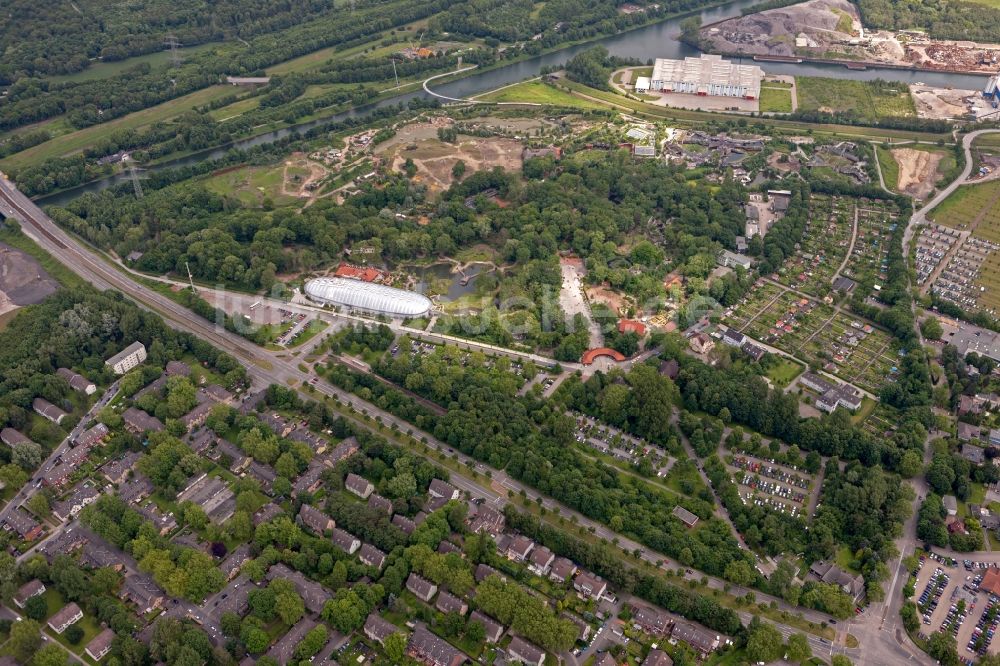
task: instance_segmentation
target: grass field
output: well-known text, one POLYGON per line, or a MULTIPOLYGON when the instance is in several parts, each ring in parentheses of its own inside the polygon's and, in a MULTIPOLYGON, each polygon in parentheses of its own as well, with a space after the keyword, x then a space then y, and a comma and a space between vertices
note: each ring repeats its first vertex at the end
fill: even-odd
MULTIPOLYGON (((147 63, 154 69, 165 67, 170 63, 171 55, 168 50, 164 50, 119 61, 98 62, 81 71, 70 74, 52 76, 44 79, 53 83, 78 82, 98 80, 114 76, 138 64, 147 63)), ((178 48, 177 51, 182 57, 209 50, 222 45, 217 42, 186 48, 178 48)))
POLYGON ((222 195, 235 197, 243 203, 252 206, 261 205, 265 199, 269 199, 276 205, 286 205, 294 203, 299 199, 282 194, 282 186, 284 178, 284 166, 279 164, 271 167, 244 167, 207 178, 203 183, 207 189, 222 195))
POLYGON ((875 119, 891 116, 915 116, 916 112, 914 103, 906 85, 901 83, 897 88, 880 89, 871 82, 815 77, 796 77, 799 110, 821 110, 833 112, 841 112, 856 111, 860 116, 870 119, 875 119))
POLYGON ((899 169, 899 165, 888 149, 880 146, 875 146, 876 153, 885 184, 888 189, 894 190, 898 187, 899 169))
POLYGON ((243 99, 226 106, 210 111, 209 114, 213 119, 219 121, 238 116, 254 110, 258 108, 260 103, 260 97, 250 97, 252 98, 243 99))
POLYGON ((954 228, 965 229, 984 212, 984 214, 975 235, 1000 243, 1000 180, 981 184, 962 186, 931 212, 929 217, 935 222, 954 228))
MULTIPOLYGON (((168 120, 196 107, 232 94, 235 90, 230 86, 216 85, 112 121, 72 132, 48 141, 6 158, 0 161, 0 169, 13 170, 42 162, 47 159, 73 154, 108 137, 117 130, 126 129, 139 129, 155 123, 168 120)), ((47 124, 46 129, 52 129, 47 124)))
POLYGON ((533 103, 587 109, 601 109, 606 107, 601 104, 580 98, 539 81, 530 81, 517 84, 476 98, 483 101, 512 103, 517 102, 533 103))
POLYGON ((760 112, 765 113, 792 113, 792 100, 790 88, 781 89, 770 85, 762 86, 760 93, 760 112))
POLYGON ((790 384, 804 369, 802 365, 783 357, 781 357, 777 363, 766 371, 766 376, 772 380, 777 387, 784 387, 790 384))

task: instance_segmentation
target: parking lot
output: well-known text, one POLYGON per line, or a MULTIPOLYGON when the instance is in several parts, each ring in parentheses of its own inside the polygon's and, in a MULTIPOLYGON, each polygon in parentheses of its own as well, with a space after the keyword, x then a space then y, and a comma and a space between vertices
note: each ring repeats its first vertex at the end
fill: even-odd
POLYGON ((994 561, 967 560, 963 561, 946 560, 932 554, 923 558, 917 576, 914 600, 917 604, 922 624, 920 634, 927 636, 938 631, 943 631, 955 637, 959 658, 970 665, 978 655, 995 654, 1000 650, 1000 641, 996 641, 994 636, 1000 616, 1000 598, 979 587, 985 576, 992 570, 996 573, 1000 568, 994 557, 986 558, 994 561))
POLYGON ((769 508, 794 517, 800 516, 808 505, 813 484, 811 477, 801 470, 745 454, 737 454, 726 459, 733 477, 739 488, 740 495, 745 504, 751 503, 769 508))

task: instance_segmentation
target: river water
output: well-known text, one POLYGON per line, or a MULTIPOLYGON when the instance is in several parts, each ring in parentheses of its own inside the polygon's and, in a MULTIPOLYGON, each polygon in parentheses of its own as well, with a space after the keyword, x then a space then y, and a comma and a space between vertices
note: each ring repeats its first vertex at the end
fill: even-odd
MULTIPOLYGON (((655 58, 680 58, 698 54, 697 50, 677 40, 682 18, 678 17, 629 32, 566 48, 541 56, 483 72, 474 72, 459 80, 431 86, 435 91, 450 97, 463 98, 482 93, 538 75, 543 67, 562 64, 576 54, 598 44, 603 45, 614 55, 637 58, 644 61, 655 58)), ((963 75, 873 67, 866 70, 850 70, 841 65, 806 63, 760 62, 760 66, 769 74, 816 76, 861 80, 884 79, 908 83, 922 82, 930 85, 967 89, 982 89, 987 77, 980 75, 963 75)), ((403 102, 416 97, 428 97, 424 91, 420 90, 319 119, 234 142, 228 146, 203 151, 153 166, 154 171, 194 164, 223 157, 232 148, 241 149, 272 142, 289 135, 294 131, 304 132, 318 125, 367 114, 374 109, 403 102)), ((107 178, 40 198, 38 203, 48 205, 62 205, 87 192, 95 192, 128 180, 128 174, 118 174, 107 178)), ((724 6, 705 10, 700 13, 703 25, 740 15, 743 9, 756 3, 760 0, 737 0, 724 6)))

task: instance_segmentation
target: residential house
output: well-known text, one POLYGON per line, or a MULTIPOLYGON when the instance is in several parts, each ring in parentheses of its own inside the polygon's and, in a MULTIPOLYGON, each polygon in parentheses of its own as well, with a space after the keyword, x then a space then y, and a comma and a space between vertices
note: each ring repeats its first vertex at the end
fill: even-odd
POLYGON ((296 495, 316 492, 322 484, 322 474, 330 468, 318 459, 314 458, 306 469, 293 484, 293 490, 296 495))
POLYGON ((532 666, 543 666, 545 659, 545 652, 532 644, 518 636, 513 638, 507 649, 507 653, 510 658, 532 666))
POLYGON ((573 577, 577 570, 577 566, 570 560, 564 557, 556 557, 550 568, 549 575, 550 579, 559 583, 564 583, 573 577))
POLYGON ((93 569, 106 568, 112 568, 118 571, 124 570, 124 565, 122 561, 121 552, 114 548, 102 539, 91 539, 85 545, 80 556, 80 563, 93 569))
POLYGON ((262 490, 269 495, 273 493, 273 484, 277 477, 277 473, 272 466, 252 460, 246 470, 248 476, 254 479, 259 483, 262 490))
POLYGON ((963 422, 958 422, 957 427, 957 435, 960 442, 967 442, 978 441, 980 438, 980 427, 963 422))
POLYGON ((603 596, 607 588, 606 582, 599 577, 586 571, 581 571, 574 580, 574 588, 581 597, 598 599, 603 596))
POLYGON ((809 572, 823 582, 836 585, 853 598, 856 603, 863 597, 865 590, 864 578, 860 575, 853 575, 845 571, 833 563, 821 560, 811 564, 809 572))
POLYGON ((642 664, 642 666, 673 666, 673 659, 665 652, 657 648, 651 650, 642 664))
POLYGON ((472 612, 469 618, 469 622, 476 622, 482 625, 485 631, 484 635, 487 643, 494 644, 498 643, 504 632, 504 628, 502 625, 480 611, 477 610, 472 612))
POLYGON ((385 553, 373 545, 365 543, 361 547, 358 554, 361 562, 367 566, 373 567, 380 570, 384 565, 387 556, 385 553))
POLYGON ((12 428, 3 428, 0 432, 0 440, 9 447, 13 447, 20 444, 30 443, 33 441, 20 432, 12 428))
POLYGON ((694 353, 701 354, 707 354, 713 350, 716 343, 708 336, 700 331, 690 337, 689 342, 689 346, 694 353))
POLYGON ((106 365, 111 368, 116 375, 122 375, 136 367, 141 363, 146 360, 147 356, 146 350, 143 344, 137 341, 131 344, 120 352, 106 360, 106 365))
POLYGON ((458 489, 446 482, 439 479, 433 479, 429 485, 428 491, 431 496, 448 500, 453 500, 458 499, 459 495, 458 489))
POLYGON ((89 485, 84 485, 74 490, 73 492, 67 499, 53 503, 52 508, 52 512, 55 517, 61 521, 65 521, 72 517, 76 516, 84 507, 94 502, 100 497, 100 493, 96 489, 89 485))
POLYGON ((68 627, 74 624, 83 618, 83 613, 79 606, 74 602, 70 602, 54 614, 48 621, 48 626, 58 634, 62 634, 68 627))
POLYGON ((4 522, 4 528, 15 532, 22 540, 30 542, 35 540, 42 534, 43 530, 41 525, 22 509, 19 506, 9 513, 4 522))
POLYGON ((458 597, 442 589, 438 595, 435 604, 435 608, 439 611, 446 614, 451 613, 457 613, 464 616, 468 611, 468 604, 458 597))
POLYGON ((384 641, 390 636, 397 633, 403 633, 403 630, 383 618, 375 612, 371 612, 367 617, 364 625, 363 632, 367 638, 380 644, 384 645, 384 641))
POLYGON ((754 261, 749 257, 726 250, 722 250, 717 257, 717 265, 724 267, 740 267, 746 270, 751 270, 754 261))
POLYGON ((307 617, 300 620, 283 636, 270 647, 266 654, 273 659, 279 664, 290 664, 298 662, 294 657, 296 647, 305 637, 318 623, 307 617))
POLYGON ((20 587, 12 598, 17 607, 23 608, 28 600, 33 597, 43 594, 46 590, 45 586, 39 579, 33 579, 20 587))
POLYGON ((843 407, 851 411, 859 409, 863 401, 863 395, 860 390, 849 384, 844 383, 838 386, 825 393, 815 401, 816 407, 831 414, 838 407, 843 407))
POLYGON ((127 483, 122 484, 117 491, 118 496, 124 501, 130 504, 136 504, 142 501, 151 495, 155 489, 150 479, 141 472, 137 472, 131 480, 127 483))
POLYGON ((728 328, 723 334, 721 339, 724 344, 739 348, 748 340, 745 335, 733 328, 728 328))
POLYGON ((326 602, 331 596, 322 585, 308 579, 300 572, 289 569, 286 565, 280 563, 271 566, 266 576, 268 581, 278 578, 283 578, 292 582, 295 586, 297 591, 302 598, 308 611, 317 614, 321 612, 326 602))
POLYGON ((284 513, 283 509, 275 503, 269 503, 260 508, 252 517, 252 520, 255 528, 262 524, 269 522, 284 513))
POLYGON ((165 535, 177 529, 178 525, 172 514, 162 514, 154 503, 152 502, 145 506, 138 506, 136 510, 141 515, 158 529, 161 536, 165 535))
POLYGON ((117 484, 121 484, 126 481, 130 472, 138 461, 140 456, 137 452, 128 452, 122 457, 107 463, 101 469, 102 474, 110 483, 117 484))
POLYGON ((368 499, 368 507, 376 510, 387 515, 392 515, 393 511, 393 502, 387 498, 376 493, 372 493, 368 499))
POLYGON ((96 385, 85 377, 67 368, 60 368, 56 370, 56 375, 66 380, 72 389, 87 395, 93 395, 96 391, 96 385))
POLYGON ((961 450, 961 456, 965 459, 974 464, 978 465, 983 463, 985 459, 985 451, 982 447, 972 444, 967 443, 962 445, 961 450))
POLYGON ((718 648, 721 642, 720 636, 709 630, 699 625, 684 621, 679 621, 675 623, 672 633, 672 638, 685 643, 704 656, 712 652, 718 648))
POLYGON ((617 662, 613 656, 609 652, 605 652, 596 656, 592 666, 619 666, 617 662))
POLYGON ((654 608, 646 606, 636 606, 633 613, 632 622, 636 626, 642 631, 653 636, 662 636, 666 635, 670 628, 670 619, 668 615, 654 608))
POLYGON ((48 539, 39 546, 39 551, 51 562, 57 555, 68 555, 87 543, 87 539, 83 535, 81 530, 70 527, 64 529, 59 533, 48 539))
POLYGON ((495 575, 499 576, 506 581, 506 578, 496 569, 484 563, 479 563, 475 569, 474 576, 477 583, 480 583, 490 576, 495 575))
POLYGON ((229 553, 219 566, 228 581, 236 577, 244 564, 252 559, 252 550, 249 544, 243 544, 229 553))
POLYGON ((125 577, 120 594, 123 600, 135 605, 140 615, 152 612, 163 604, 165 597, 164 593, 150 575, 142 573, 137 574, 130 574, 125 577))
POLYGON ((578 616, 568 612, 563 612, 560 617, 572 623, 576 626, 578 631, 577 636, 577 640, 584 642, 588 640, 592 632, 592 626, 587 622, 578 616))
POLYGON ((309 505, 303 504, 300 509, 298 517, 302 525, 306 526, 313 532, 318 535, 323 536, 326 530, 332 530, 335 526, 335 522, 331 517, 315 507, 309 505))
POLYGON ((502 531, 505 525, 505 517, 502 512, 492 507, 482 504, 470 503, 467 518, 470 532, 475 533, 484 532, 490 534, 497 534, 502 531))
POLYGON ((69 415, 66 412, 49 401, 39 397, 33 400, 32 407, 34 411, 48 420, 58 425, 69 415))
POLYGON ((214 404, 210 402, 204 402, 198 404, 191 410, 180 418, 180 421, 184 426, 187 432, 204 424, 209 415, 214 404))
POLYGON ((339 528, 332 528, 331 541, 340 549, 349 554, 355 553, 361 547, 361 541, 353 535, 339 528))
POLYGON ((375 489, 370 480, 351 472, 344 481, 344 486, 349 492, 353 493, 362 499, 366 499, 375 489))
POLYGON ((995 428, 990 430, 989 435, 989 444, 992 446, 1000 446, 1000 428, 995 428))
POLYGON ((506 551, 506 555, 508 559, 519 562, 525 561, 536 544, 530 539, 522 535, 518 535, 512 539, 506 551))
POLYGON ((536 574, 540 576, 547 575, 555 559, 554 554, 546 546, 539 546, 530 553, 529 560, 529 569, 536 574))
POLYGON ((229 470, 237 474, 245 470, 250 464, 252 459, 245 455, 241 449, 234 444, 224 439, 218 439, 213 448, 209 450, 208 457, 223 466, 228 467, 229 470))
POLYGON ((407 653, 413 658, 429 666, 460 666, 467 661, 467 656, 442 639, 433 634, 424 626, 418 626, 411 636, 407 646, 407 653))
POLYGON ((116 635, 114 631, 109 628, 106 628, 94 638, 86 646, 85 651, 93 660, 100 661, 105 656, 110 653, 116 635))
POLYGON ((404 534, 409 535, 416 529, 416 525, 413 520, 400 514, 395 514, 391 520, 392 524, 401 530, 404 534))
POLYGON ((137 435, 149 432, 158 432, 163 430, 165 426, 159 419, 135 407, 130 407, 122 413, 122 416, 126 430, 137 435))
POLYGON ((204 426, 196 429, 188 435, 188 443, 190 448, 196 453, 200 455, 205 453, 215 444, 218 439, 214 432, 204 426))
POLYGON ((415 573, 411 573, 406 581, 406 588, 418 598, 425 602, 429 602, 433 598, 437 591, 437 586, 415 573))
POLYGON ((236 504, 235 495, 226 482, 217 477, 202 474, 189 484, 187 488, 178 495, 177 499, 178 503, 189 501, 201 507, 212 523, 220 524, 229 519, 235 512, 236 504))

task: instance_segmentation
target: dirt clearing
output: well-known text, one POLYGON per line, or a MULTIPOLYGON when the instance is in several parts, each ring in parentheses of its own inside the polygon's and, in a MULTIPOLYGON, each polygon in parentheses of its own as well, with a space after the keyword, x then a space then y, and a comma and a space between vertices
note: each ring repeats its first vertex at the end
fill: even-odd
POLYGON ((57 290, 60 286, 47 273, 34 258, 1 242, 0 244, 0 314, 8 313, 22 306, 38 303, 57 290))
POLYGON ((940 153, 909 148, 898 148, 890 151, 899 166, 898 189, 902 192, 919 199, 925 199, 934 189, 939 176, 938 168, 944 156, 940 153))

